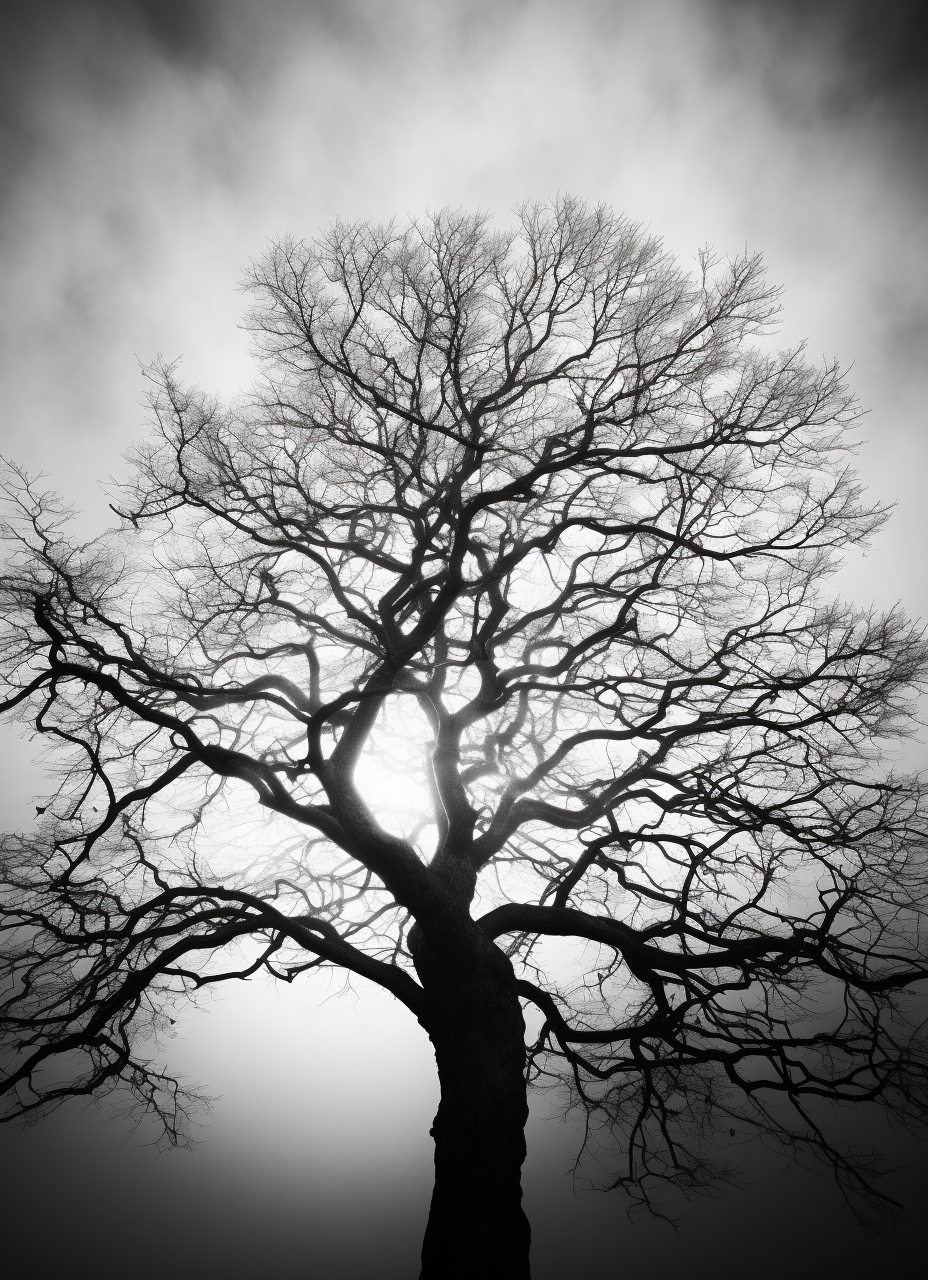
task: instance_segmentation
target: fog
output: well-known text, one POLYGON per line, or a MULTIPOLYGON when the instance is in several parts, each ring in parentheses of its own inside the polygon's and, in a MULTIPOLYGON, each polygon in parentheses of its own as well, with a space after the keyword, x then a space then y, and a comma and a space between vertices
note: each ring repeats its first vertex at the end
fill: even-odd
MULTIPOLYGON (((839 586, 855 600, 927 614, 924 478, 928 461, 928 233, 925 26, 916 4, 629 0, 598 3, 237 0, 7 0, 0 22, 0 453, 40 471, 79 508, 78 529, 89 537, 111 518, 98 480, 125 474, 124 451, 143 429, 141 361, 182 356, 184 377, 227 396, 248 385, 253 369, 239 322, 241 269, 279 232, 309 237, 337 216, 386 218, 448 205, 488 209, 504 224, 519 201, 564 192, 610 203, 661 236, 684 259, 709 242, 722 254, 760 248, 785 293, 784 344, 807 338, 812 356, 840 359, 865 408, 858 465, 875 499, 898 504, 873 550, 845 565, 839 586)), ((37 1128, 1 1139, 9 1228, 36 1276, 64 1267, 77 1274, 155 1276, 242 1276, 287 1269, 347 1279, 412 1277, 429 1197, 430 1122, 437 1096, 428 1041, 406 1011, 384 995, 320 976, 281 991, 255 979, 183 1017, 166 1051, 172 1064, 216 1097, 194 1153, 157 1154, 106 1110, 66 1108, 37 1128)), ((917 1221, 876 1243, 861 1236, 827 1182, 799 1172, 787 1178, 764 1152, 745 1153, 754 1188, 691 1207, 677 1235, 663 1223, 629 1225, 621 1202, 579 1193, 569 1177, 578 1132, 545 1116, 553 1100, 541 1098, 532 1123, 526 1186, 540 1280, 573 1274, 731 1276, 749 1263, 752 1276, 858 1275, 904 1264, 920 1240, 917 1221)), ((28 825, 44 781, 28 744, 4 733, 0 826, 28 825)), ((865 1148, 878 1139, 902 1167, 892 1183, 897 1195, 924 1202, 925 1148, 863 1116, 846 1122, 849 1138, 865 1148)))

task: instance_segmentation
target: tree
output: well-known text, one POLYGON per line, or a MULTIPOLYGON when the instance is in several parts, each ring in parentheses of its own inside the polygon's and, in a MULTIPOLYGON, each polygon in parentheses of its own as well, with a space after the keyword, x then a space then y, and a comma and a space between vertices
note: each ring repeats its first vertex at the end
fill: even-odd
POLYGON ((928 672, 928 647, 899 613, 861 613, 823 593, 828 572, 880 525, 843 462, 856 411, 835 367, 813 368, 800 350, 774 351, 766 338, 778 308, 756 257, 700 257, 693 277, 628 221, 568 199, 521 209, 518 231, 498 232, 487 217, 445 212, 405 225, 337 225, 312 245, 283 240, 250 268, 251 322, 266 372, 251 394, 229 408, 180 384, 172 365, 153 367, 153 437, 135 453, 136 478, 115 500, 120 526, 87 546, 68 542, 60 512, 30 478, 10 472, 10 568, 3 584, 5 707, 48 743, 59 784, 32 833, 6 837, 2 870, 9 1115, 36 1114, 71 1096, 128 1086, 173 1142, 181 1138, 186 1096, 149 1054, 173 1004, 207 985, 263 970, 286 982, 334 965, 388 989, 422 1023, 434 1045, 442 1097, 434 1125, 436 1179, 423 1250, 422 1277, 528 1277, 529 1228, 520 1204, 528 1082, 564 1081, 600 1148, 614 1150, 613 1185, 659 1211, 661 1184, 695 1191, 726 1171, 713 1156, 713 1131, 764 1134, 831 1165, 850 1200, 882 1203, 865 1170, 830 1138, 818 1102, 877 1101, 909 1120, 926 1113, 926 1062, 915 985, 924 978, 925 807, 921 783, 883 768, 886 747, 909 725, 910 701, 928 672), (524 1006, 539 1023, 526 1042, 524 1006))

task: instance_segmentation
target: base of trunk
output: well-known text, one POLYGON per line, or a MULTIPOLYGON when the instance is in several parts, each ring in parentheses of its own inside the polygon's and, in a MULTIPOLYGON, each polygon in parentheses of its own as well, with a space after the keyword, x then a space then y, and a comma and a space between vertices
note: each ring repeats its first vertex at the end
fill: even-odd
POLYGON ((423 1246, 421 1280, 529 1280, 530 1227, 522 1206, 521 1171, 526 1152, 524 1129, 528 1113, 525 1077, 524 1023, 510 963, 491 943, 479 962, 464 966, 428 965, 417 955, 417 965, 435 1012, 428 1029, 435 1049, 442 1097, 432 1131, 435 1142, 435 1184, 423 1246))
POLYGON ((433 1132, 436 1142, 436 1180, 423 1247, 421 1280, 529 1280, 530 1226, 522 1206, 521 1169, 525 1154, 524 1130, 515 1127, 522 1118, 521 1107, 505 1125, 481 1135, 474 1131, 484 1126, 471 1123, 465 1132, 455 1132, 457 1125, 439 1112, 433 1132))

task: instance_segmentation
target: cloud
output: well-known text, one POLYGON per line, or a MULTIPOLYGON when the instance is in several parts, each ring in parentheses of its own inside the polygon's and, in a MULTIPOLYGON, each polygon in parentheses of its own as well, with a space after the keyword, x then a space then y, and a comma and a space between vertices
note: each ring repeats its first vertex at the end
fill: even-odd
MULTIPOLYGON (((804 52, 814 61, 818 73, 806 78, 800 96, 828 112, 844 115, 864 115, 875 107, 895 116, 903 131, 923 123, 928 108, 928 16, 920 0, 885 0, 879 5, 862 0, 707 0, 707 10, 731 42, 752 41, 763 53, 771 86, 798 83, 789 76, 789 64, 798 52, 804 52)), ((788 108, 787 94, 780 92, 781 105, 788 108)))
MULTIPOLYGON (((386 217, 444 204, 481 205, 504 218, 519 199, 566 190, 623 207, 687 255, 708 240, 724 251, 761 247, 787 291, 786 337, 853 364, 863 398, 878 409, 867 428, 880 447, 866 463, 882 497, 902 491, 906 539, 914 537, 913 451, 921 458, 921 376, 914 371, 926 338, 926 206, 919 169, 905 162, 911 132, 902 106, 923 82, 898 25, 869 41, 865 6, 815 6, 578 0, 570 9, 542 0, 503 4, 351 1, 341 4, 199 0, 179 4, 78 0, 67 4, 13 5, 7 10, 6 147, 13 159, 0 217, 0 398, 7 451, 52 471, 99 524, 106 512, 93 480, 120 467, 119 456, 140 429, 142 384, 134 358, 184 354, 186 374, 228 393, 249 380, 250 369, 236 324, 241 304, 234 287, 244 263, 276 232, 310 235, 336 215, 386 217)), ((872 590, 902 589, 873 574, 872 590)))

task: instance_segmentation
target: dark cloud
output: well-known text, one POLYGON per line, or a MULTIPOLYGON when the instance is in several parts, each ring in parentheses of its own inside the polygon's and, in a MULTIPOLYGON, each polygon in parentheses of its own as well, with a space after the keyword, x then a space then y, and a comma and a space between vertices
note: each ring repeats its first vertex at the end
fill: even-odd
POLYGON ((193 5, 182 1, 175 5, 139 0, 121 4, 116 0, 38 0, 7 0, 0 8, 0 160, 3 192, 8 192, 30 165, 43 156, 56 134, 61 114, 74 99, 96 101, 109 110, 135 91, 139 76, 139 64, 147 54, 189 57, 194 48, 203 49, 204 32, 193 5))
POLYGON ((782 0, 707 0, 707 11, 721 19, 721 29, 738 41, 754 36, 755 51, 765 52, 770 78, 781 86, 789 85, 794 102, 796 86, 788 74, 790 63, 799 58, 811 59, 818 63, 819 75, 807 78, 805 96, 818 98, 827 110, 856 113, 878 107, 896 114, 903 125, 923 124, 928 111, 928 9, 923 0, 782 0))
POLYGON ((207 58, 214 45, 215 8, 211 5, 200 3, 195 0, 135 0, 127 6, 116 0, 96 0, 105 14, 114 17, 125 11, 131 12, 155 44, 164 50, 169 56, 196 63, 207 58))
POLYGON ((75 39, 86 51, 89 47, 104 55, 121 49, 123 53, 148 46, 162 56, 194 65, 212 57, 222 25, 216 5, 209 0, 31 0, 6 0, 0 11, 0 23, 6 67, 21 86, 28 77, 28 71, 51 50, 65 43, 75 52, 75 39))
POLYGON ((344 39, 363 40, 378 10, 358 0, 223 0, 5 0, 0 7, 0 59, 7 73, 6 99, 34 84, 33 71, 60 50, 87 70, 107 64, 110 75, 119 80, 129 64, 143 58, 156 58, 183 68, 217 67, 235 77, 249 66, 268 44, 285 42, 288 34, 298 34, 308 27, 344 39))
MULTIPOLYGON (((7 181, 42 148, 49 131, 48 102, 52 98, 60 110, 70 97, 111 107, 133 98, 156 70, 191 77, 203 72, 218 74, 239 91, 260 93, 291 44, 320 39, 367 51, 385 40, 415 38, 412 31, 396 36, 409 20, 409 6, 354 0, 77 0, 5 0, 0 6, 0 159, 7 181)), ((862 115, 878 115, 904 155, 923 157, 928 133, 928 5, 919 0, 696 0, 691 13, 718 37, 720 61, 742 75, 747 67, 783 114, 800 125, 803 119, 857 122, 862 115)), ((452 0, 439 14, 448 46, 484 52, 502 30, 534 7, 543 26, 551 20, 545 6, 525 0, 452 0)), ((594 21, 607 39, 649 7, 640 0, 594 0, 578 6, 573 25, 594 21)), ((674 3, 656 4, 650 39, 673 41, 678 15, 674 3)), ((424 11, 410 20, 416 24, 429 16, 424 11)))
POLYGON ((61 119, 71 103, 90 104, 109 114, 137 100, 145 87, 167 75, 193 80, 205 73, 221 77, 233 92, 261 91, 273 78, 275 66, 295 44, 324 40, 367 47, 380 38, 390 11, 356 0, 185 0, 2 0, 0 7, 0 197, 12 188, 25 169, 44 159, 61 128, 61 119))

